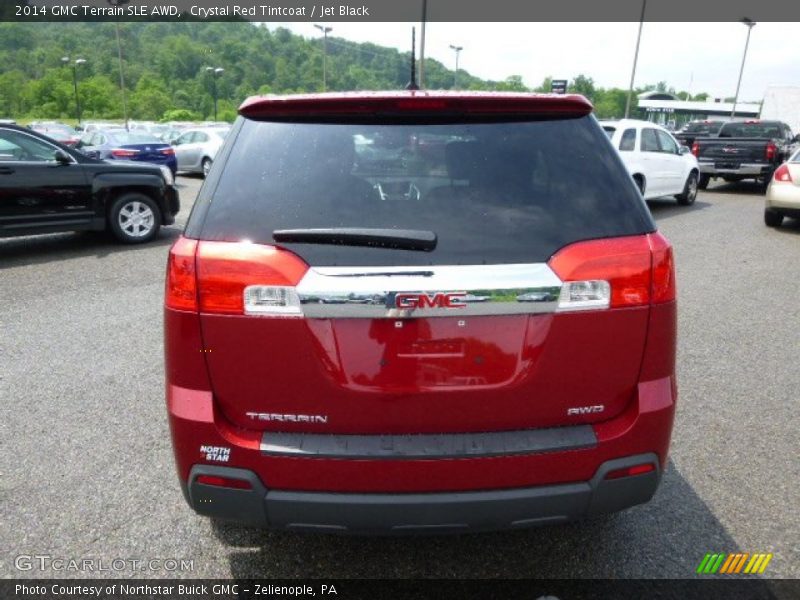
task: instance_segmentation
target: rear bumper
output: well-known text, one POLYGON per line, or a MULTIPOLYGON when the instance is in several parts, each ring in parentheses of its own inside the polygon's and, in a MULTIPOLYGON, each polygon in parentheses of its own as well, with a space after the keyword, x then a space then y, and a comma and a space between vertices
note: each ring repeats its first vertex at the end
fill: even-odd
POLYGON ((674 416, 676 391, 673 377, 641 382, 627 410, 613 419, 591 425, 592 438, 568 436, 544 441, 536 436, 527 439, 527 446, 495 454, 496 440, 490 437, 476 456, 449 457, 450 448, 438 445, 437 455, 426 455, 422 446, 412 445, 393 448, 408 455, 403 457, 367 456, 369 448, 355 443, 352 448, 360 453, 346 459, 323 447, 306 456, 293 455, 289 444, 284 454, 264 444, 264 432, 232 428, 216 410, 211 392, 168 386, 167 401, 178 472, 187 501, 199 514, 279 529, 375 533, 398 533, 406 531, 471 531, 513 528, 566 521, 598 513, 617 511, 649 500, 656 490, 666 461, 674 416), (249 490, 207 485, 196 481, 201 474, 249 481, 249 490), (652 472, 606 481, 608 471, 646 462, 654 466, 652 472))
POLYGON ((699 162, 700 173, 716 177, 730 176, 749 177, 760 177, 770 175, 774 169, 774 166, 770 164, 758 163, 741 163, 739 167, 734 169, 717 168, 714 162, 699 162))
POLYGON ((766 199, 766 208, 785 209, 787 213, 793 213, 800 212, 800 186, 787 183, 773 183, 768 188, 766 199))
POLYGON ((194 465, 184 492, 190 505, 200 514, 278 529, 342 533, 385 534, 466 532, 521 528, 567 521, 591 515, 618 511, 648 501, 656 491, 661 475, 658 457, 652 453, 607 461, 602 464, 593 478, 588 481, 567 484, 487 491, 398 494, 301 492, 266 489, 253 471, 207 465, 194 465), (211 486, 197 481, 203 475, 232 478, 249 482, 252 489, 246 490, 211 486), (652 464, 656 468, 651 472, 615 479, 604 479, 609 472, 646 463, 652 464))

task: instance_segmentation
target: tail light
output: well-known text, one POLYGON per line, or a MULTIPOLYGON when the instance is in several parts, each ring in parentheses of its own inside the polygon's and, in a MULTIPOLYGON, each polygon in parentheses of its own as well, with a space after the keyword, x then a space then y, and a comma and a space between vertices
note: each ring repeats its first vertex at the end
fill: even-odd
POLYGON ((138 150, 118 148, 112 149, 111 153, 114 157, 119 158, 130 158, 135 156, 140 153, 138 150))
POLYGON ((283 316, 303 316, 299 298, 294 288, 308 269, 306 263, 292 253, 275 247, 245 242, 200 242, 197 251, 197 272, 199 311, 205 313, 242 315, 249 314, 283 316))
POLYGON ((694 142, 691 148, 691 152, 695 157, 699 157, 699 144, 698 142, 694 142))
POLYGON ((653 262, 652 273, 651 300, 653 304, 665 303, 675 300, 677 294, 673 250, 667 239, 659 232, 648 235, 651 248, 653 262))
POLYGON ((309 267, 294 254, 274 247, 246 242, 217 242, 197 241, 181 237, 170 250, 167 270, 165 303, 168 308, 213 314, 279 316, 302 316, 302 308, 295 287, 309 267))
POLYGON ((676 295, 672 249, 666 239, 659 232, 645 236, 616 238, 579 242, 566 247, 554 255, 548 264, 563 282, 558 308, 563 311, 628 307, 673 301, 676 295))
POLYGON ((168 258, 165 295, 165 303, 167 307, 178 310, 197 311, 198 305, 197 296, 195 255, 198 241, 181 237, 175 243, 170 250, 168 258))
POLYGON ((793 181, 792 177, 787 164, 785 163, 778 167, 773 176, 773 182, 792 183, 793 181))
POLYGON ((765 153, 765 157, 767 161, 772 161, 775 157, 777 153, 777 146, 773 142, 769 142, 766 146, 765 153))
POLYGON ((171 156, 175 154, 175 152, 173 148, 169 147, 159 150, 160 154, 167 156, 171 156))

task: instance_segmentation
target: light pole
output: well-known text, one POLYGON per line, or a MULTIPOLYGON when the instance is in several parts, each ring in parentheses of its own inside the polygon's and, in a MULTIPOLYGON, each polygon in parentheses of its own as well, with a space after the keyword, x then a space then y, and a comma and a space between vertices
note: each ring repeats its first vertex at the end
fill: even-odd
POLYGON ((328 33, 332 32, 332 27, 323 26, 318 24, 314 24, 314 27, 320 30, 323 34, 323 92, 325 92, 327 88, 327 68, 326 64, 327 60, 327 39, 328 33))
POLYGON ((451 45, 449 46, 455 53, 455 62, 454 83, 453 88, 457 90, 459 63, 459 59, 460 53, 464 48, 460 46, 451 45))
POLYGON ((757 23, 748 18, 743 18, 740 22, 747 26, 747 33, 743 56, 733 104, 731 115, 732 120, 735 116, 736 106, 738 99, 742 77, 746 59, 750 36, 752 29, 757 23))
POLYGON ((75 96, 77 120, 79 126, 81 122, 81 111, 78 92, 77 77, 77 66, 87 63, 86 59, 79 58, 72 62, 69 56, 65 56, 61 59, 64 64, 72 66, 74 91, 75 96))
POLYGON ((224 69, 219 67, 206 67, 206 72, 210 72, 212 75, 213 88, 214 110, 214 121, 217 122, 218 106, 217 81, 217 77, 224 72, 224 69))
POLYGON ((626 103, 624 118, 628 118, 630 113, 630 109, 632 98, 633 88, 638 58, 641 36, 644 20, 646 8, 646 0, 642 0, 642 7, 639 27, 631 76, 626 103))
MULTIPOLYGON (((126 131, 129 129, 129 123, 127 109, 126 93, 124 79, 124 74, 119 23, 115 21, 116 36, 118 51, 120 87, 122 98, 124 122, 126 131)), ((106 0, 112 6, 119 6, 127 4, 130 0, 106 0)))
POLYGON ((420 49, 419 72, 419 86, 422 90, 425 86, 424 81, 425 53, 426 27, 427 15, 427 0, 422 0, 422 13, 421 30, 420 49))

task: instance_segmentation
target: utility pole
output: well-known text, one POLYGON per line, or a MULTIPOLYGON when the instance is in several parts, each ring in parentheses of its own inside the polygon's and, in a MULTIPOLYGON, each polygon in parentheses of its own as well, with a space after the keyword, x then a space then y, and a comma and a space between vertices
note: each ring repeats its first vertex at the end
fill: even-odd
POLYGON ((464 48, 460 46, 450 45, 450 48, 455 51, 455 65, 454 80, 453 89, 458 89, 458 82, 459 60, 460 53, 464 48))
POLYGON ((427 18, 427 0, 422 0, 422 11, 421 34, 420 65, 419 63, 419 85, 420 89, 424 89, 424 77, 425 55, 426 24, 427 18))
MULTIPOLYGON (((126 92, 124 80, 124 70, 123 66, 121 42, 119 23, 115 21, 116 37, 118 49, 120 87, 122 98, 124 123, 126 131, 129 130, 129 122, 127 109, 126 92)), ((106 0, 112 6, 119 6, 127 4, 130 0, 106 0)))
POLYGON ((314 27, 322 31, 323 35, 323 92, 327 91, 327 65, 326 67, 327 59, 327 39, 328 33, 332 32, 332 27, 325 26, 314 24, 314 27))
POLYGON ((73 74, 73 80, 76 108, 77 122, 79 126, 81 122, 81 111, 78 91, 77 70, 77 66, 87 63, 85 59, 79 58, 72 62, 69 56, 65 56, 61 59, 64 64, 71 66, 73 74))
POLYGON ((748 18, 743 18, 740 22, 747 26, 748 30, 747 31, 746 41, 738 80, 731 115, 732 120, 735 116, 736 110, 742 77, 746 59, 750 36, 752 29, 757 23, 748 18))
POLYGON ((218 103, 217 82, 217 78, 220 74, 224 72, 224 68, 214 67, 206 67, 206 72, 211 72, 212 76, 213 86, 214 112, 214 121, 216 122, 218 119, 218 103))
POLYGON ((642 7, 639 27, 631 76, 627 98, 624 118, 629 118, 634 83, 640 45, 641 36, 644 20, 647 0, 642 0, 642 7))

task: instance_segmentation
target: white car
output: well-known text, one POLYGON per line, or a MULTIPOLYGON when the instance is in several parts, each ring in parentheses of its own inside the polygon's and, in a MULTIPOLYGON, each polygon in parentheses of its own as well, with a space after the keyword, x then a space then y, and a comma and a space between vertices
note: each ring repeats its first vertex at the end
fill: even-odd
POLYGON ((646 121, 624 119, 617 121, 600 121, 601 125, 608 135, 612 144, 618 151, 626 167, 646 200, 667 196, 674 196, 680 205, 692 205, 696 200, 698 189, 699 166, 696 158, 687 146, 681 146, 667 130, 656 124, 646 121))
POLYGON ((177 171, 202 173, 204 177, 208 174, 214 159, 223 143, 230 127, 204 127, 188 129, 183 132, 173 144, 177 161, 177 171))

